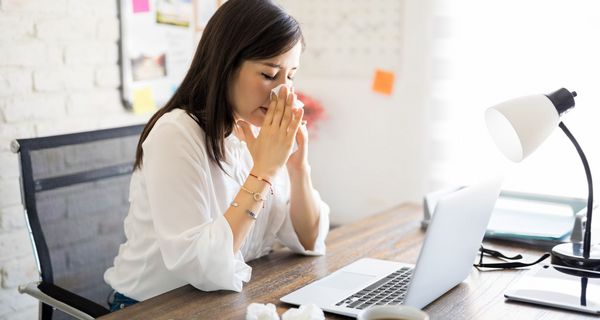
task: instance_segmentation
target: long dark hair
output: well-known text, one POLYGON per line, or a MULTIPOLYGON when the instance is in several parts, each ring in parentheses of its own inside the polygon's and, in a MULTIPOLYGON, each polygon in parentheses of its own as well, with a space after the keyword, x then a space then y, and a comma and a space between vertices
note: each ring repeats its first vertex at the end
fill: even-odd
POLYGON ((220 161, 225 160, 224 138, 233 132, 234 120, 234 108, 228 96, 229 88, 234 77, 245 60, 263 60, 273 58, 290 50, 300 41, 304 48, 304 42, 299 23, 271 0, 229 0, 220 7, 210 19, 203 33, 190 67, 182 82, 170 100, 150 118, 142 133, 137 146, 134 168, 138 169, 142 167, 143 152, 142 145, 155 124, 161 116, 177 108, 183 109, 195 120, 205 133, 205 141, 209 157, 223 170, 220 161))

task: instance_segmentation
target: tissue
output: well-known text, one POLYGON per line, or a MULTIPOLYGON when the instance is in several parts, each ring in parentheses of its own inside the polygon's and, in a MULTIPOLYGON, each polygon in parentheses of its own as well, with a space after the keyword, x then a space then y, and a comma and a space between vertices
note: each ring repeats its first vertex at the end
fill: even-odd
POLYGON ((299 309, 293 308, 285 312, 282 316, 282 320, 324 320, 325 318, 323 311, 319 307, 314 304, 310 304, 306 305, 302 305, 299 309))
MULTIPOLYGON (((281 84, 279 85, 271 90, 271 91, 277 95, 281 89, 282 88, 287 85, 284 84, 281 84)), ((296 139, 294 139, 292 148, 290 152, 290 155, 297 151, 298 149, 298 145, 296 139)), ((295 101, 294 108, 302 108, 304 107, 304 103, 301 101, 297 99, 295 101)))
MULTIPOLYGON (((284 84, 281 84, 279 85, 271 90, 271 91, 277 95, 281 89, 282 88, 287 85, 284 84)), ((302 108, 304 107, 304 103, 301 101, 297 99, 296 100, 294 106, 294 108, 302 108)))
POLYGON ((246 320, 280 320, 279 315, 277 314, 275 305, 270 303, 266 305, 259 303, 251 303, 247 308, 246 316, 246 320))
MULTIPOLYGON (((313 304, 299 306, 299 309, 295 308, 291 308, 282 315, 282 320, 324 320, 325 318, 323 311, 317 306, 313 304)), ((279 315, 277 314, 275 305, 271 304, 252 303, 247 307, 246 320, 280 320, 279 315)))

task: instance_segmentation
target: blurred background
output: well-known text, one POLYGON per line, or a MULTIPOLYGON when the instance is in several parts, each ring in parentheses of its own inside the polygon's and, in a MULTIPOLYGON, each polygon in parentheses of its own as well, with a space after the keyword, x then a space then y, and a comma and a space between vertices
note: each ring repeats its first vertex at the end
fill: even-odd
MULTIPOLYGON (((548 93, 562 87, 578 92, 576 107, 562 118, 585 150, 599 190, 600 146, 597 140, 600 135, 600 2, 592 0, 510 0, 496 1, 454 0, 277 0, 301 23, 307 44, 295 82, 296 89, 317 102, 324 111, 311 128, 310 158, 315 186, 331 207, 332 225, 348 223, 409 201, 420 203, 426 193, 446 187, 467 184, 501 173, 505 178, 503 189, 586 198, 587 188, 583 167, 572 145, 559 129, 531 156, 519 164, 508 162, 492 143, 483 120, 484 109, 502 101, 524 95, 548 93)), ((37 275, 24 221, 19 184, 19 167, 16 156, 10 152, 10 140, 144 123, 154 109, 140 104, 150 97, 128 92, 140 102, 129 106, 121 89, 128 86, 122 77, 120 35, 131 35, 132 26, 119 20, 174 1, 131 0, 123 13, 120 9, 122 2, 113 0, 0 0, 0 319, 34 319, 37 314, 37 301, 17 293, 16 285, 37 279, 37 275)), ((193 6, 204 20, 220 5, 220 1, 180 1, 193 6)), ((181 47, 190 46, 189 56, 182 50, 179 57, 190 58, 202 30, 196 26, 196 33, 181 47)), ((160 101, 154 101, 149 107, 160 107, 160 101)))

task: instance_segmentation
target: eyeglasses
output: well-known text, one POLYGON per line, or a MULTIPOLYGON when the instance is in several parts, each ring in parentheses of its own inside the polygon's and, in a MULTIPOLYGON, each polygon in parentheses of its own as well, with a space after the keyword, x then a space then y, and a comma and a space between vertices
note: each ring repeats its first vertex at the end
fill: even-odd
POLYGON ((503 254, 501 252, 485 248, 481 245, 479 250, 480 254, 479 264, 473 264, 474 267, 478 269, 481 268, 491 268, 510 269, 515 268, 526 267, 534 265, 541 262, 551 255, 548 253, 544 253, 539 259, 534 262, 529 263, 517 262, 488 263, 483 263, 484 256, 488 256, 497 258, 503 260, 518 260, 524 258, 520 254, 510 257, 503 254))

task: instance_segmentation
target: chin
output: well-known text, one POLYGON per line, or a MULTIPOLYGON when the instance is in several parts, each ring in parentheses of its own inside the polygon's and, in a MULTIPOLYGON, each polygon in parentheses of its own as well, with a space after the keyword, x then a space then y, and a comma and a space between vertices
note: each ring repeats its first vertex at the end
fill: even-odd
POLYGON ((249 121, 253 126, 261 128, 264 121, 264 118, 260 118, 262 119, 253 119, 250 121, 249 121))
POLYGON ((262 114, 254 114, 249 120, 248 122, 257 127, 261 127, 263 123, 266 116, 262 114))

